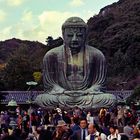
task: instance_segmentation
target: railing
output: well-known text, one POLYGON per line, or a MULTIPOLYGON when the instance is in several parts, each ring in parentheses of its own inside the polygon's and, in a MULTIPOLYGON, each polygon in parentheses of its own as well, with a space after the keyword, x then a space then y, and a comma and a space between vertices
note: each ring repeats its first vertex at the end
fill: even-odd
MULTIPOLYGON (((1 99, 1 104, 7 104, 13 97, 19 105, 20 104, 27 104, 27 101, 30 97, 31 91, 1 91, 1 93, 5 93, 6 94, 5 96, 6 98, 2 100, 1 99)), ((110 93, 114 95, 115 95, 118 100, 123 100, 129 97, 133 92, 133 90, 123 90, 119 91, 113 90, 109 90, 111 91, 106 91, 106 93, 110 93)), ((33 99, 34 100, 39 94, 43 94, 44 91, 32 91, 33 99)))

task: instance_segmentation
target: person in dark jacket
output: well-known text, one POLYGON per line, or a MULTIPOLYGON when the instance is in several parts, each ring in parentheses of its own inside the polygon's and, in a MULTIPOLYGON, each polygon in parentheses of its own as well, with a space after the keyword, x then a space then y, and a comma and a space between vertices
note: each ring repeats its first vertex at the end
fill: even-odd
POLYGON ((71 135, 71 140, 85 140, 86 136, 88 135, 87 122, 86 118, 81 118, 80 121, 80 129, 74 132, 72 136, 71 135))

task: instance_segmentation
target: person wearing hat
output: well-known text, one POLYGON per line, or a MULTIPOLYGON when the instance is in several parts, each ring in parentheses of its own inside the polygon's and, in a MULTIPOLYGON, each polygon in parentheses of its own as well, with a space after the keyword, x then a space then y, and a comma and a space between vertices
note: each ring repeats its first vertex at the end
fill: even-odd
POLYGON ((58 124, 56 128, 56 130, 52 136, 52 140, 69 140, 70 138, 71 133, 72 135, 72 130, 69 128, 65 122, 66 121, 60 120, 59 119, 58 124))

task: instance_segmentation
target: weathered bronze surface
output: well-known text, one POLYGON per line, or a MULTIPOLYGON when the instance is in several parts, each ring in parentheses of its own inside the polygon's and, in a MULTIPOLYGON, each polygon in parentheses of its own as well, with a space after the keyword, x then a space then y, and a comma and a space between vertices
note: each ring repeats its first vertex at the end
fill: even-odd
POLYGON ((77 17, 71 17, 65 21, 65 22, 62 26, 62 30, 64 42, 62 46, 55 48, 46 53, 43 60, 43 67, 44 65, 43 73, 43 77, 45 92, 44 94, 38 96, 35 101, 38 105, 43 106, 51 107, 57 105, 64 107, 72 107, 76 105, 80 107, 89 108, 94 108, 104 106, 109 106, 113 105, 116 99, 112 94, 102 92, 103 87, 104 89, 104 84, 106 76, 106 64, 104 55, 101 51, 91 46, 87 45, 86 40, 87 29, 87 25, 81 18, 77 17))

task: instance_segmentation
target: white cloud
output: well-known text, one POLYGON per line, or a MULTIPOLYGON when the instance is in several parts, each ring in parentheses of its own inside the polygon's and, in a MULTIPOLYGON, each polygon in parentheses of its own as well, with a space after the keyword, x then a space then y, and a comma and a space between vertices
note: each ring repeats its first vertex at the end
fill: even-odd
POLYGON ((23 15, 21 19, 21 21, 26 22, 31 22, 33 17, 32 11, 27 11, 26 9, 23 13, 23 15))
POLYGON ((41 30, 43 35, 41 36, 43 37, 44 34, 45 36, 44 35, 45 39, 47 36, 53 36, 54 38, 60 36, 61 36, 61 27, 64 22, 68 17, 75 16, 79 16, 79 14, 77 13, 66 12, 54 11, 44 11, 39 17, 40 26, 40 30, 41 30))
POLYGON ((81 17, 86 23, 88 19, 89 21, 89 18, 95 16, 96 14, 97 13, 91 10, 83 10, 81 14, 81 17))
POLYGON ((5 11, 1 10, 0 11, 0 21, 4 21, 6 17, 6 15, 7 15, 5 11))
POLYGON ((21 5, 24 1, 25 0, 8 0, 6 1, 9 6, 17 6, 21 5))
POLYGON ((12 26, 9 26, 5 28, 0 30, 1 38, 1 40, 3 40, 11 38, 10 34, 11 32, 12 26))
POLYGON ((55 22, 55 25, 60 24, 61 24, 69 17, 79 15, 78 13, 65 12, 55 11, 44 11, 39 17, 40 24, 43 26, 47 24, 47 25, 51 25, 53 23, 54 24, 55 22))
POLYGON ((36 30, 38 38, 39 40, 40 38, 40 41, 44 42, 46 37, 47 39, 47 36, 52 36, 54 38, 61 36, 62 36, 62 32, 61 29, 62 25, 65 21, 68 18, 73 16, 77 16, 82 18, 86 23, 87 21, 90 17, 94 15, 95 14, 91 11, 82 11, 79 13, 68 12, 54 11, 45 11, 40 15, 38 16, 39 20, 39 25, 37 30, 36 30))
MULTIPOLYGON (((52 36, 54 38, 58 38, 56 37, 62 36, 62 34, 61 27, 63 23, 64 23, 66 19, 72 16, 80 16, 80 14, 78 13, 65 12, 55 11, 44 11, 43 13, 38 16, 34 16, 30 22, 24 22, 26 16, 24 15, 31 15, 31 13, 29 12, 24 12, 23 17, 22 16, 21 20, 17 26, 16 24, 16 31, 15 31, 18 36, 19 37, 23 39, 33 40, 37 40, 41 42, 45 43, 46 39, 48 36, 52 36), (38 21, 33 21, 36 19, 38 19, 38 21), (30 24, 31 23, 33 24, 30 24)), ((28 18, 26 19, 30 19, 32 18, 28 18)), ((28 16, 31 17, 33 16, 28 16)))
POLYGON ((69 4, 71 5, 69 6, 78 7, 84 5, 84 4, 83 0, 72 0, 69 4))
POLYGON ((80 17, 85 20, 85 22, 93 15, 91 11, 81 11, 81 13, 77 13, 56 11, 45 11, 43 12, 39 15, 35 15, 30 11, 25 10, 22 15, 21 19, 15 24, 0 31, 0 33, 2 36, 1 40, 6 39, 13 38, 13 37, 21 39, 39 41, 43 43, 45 43, 46 39, 49 36, 53 36, 51 37, 56 38, 63 35, 62 34, 61 28, 66 19, 73 16, 77 16, 80 17))

